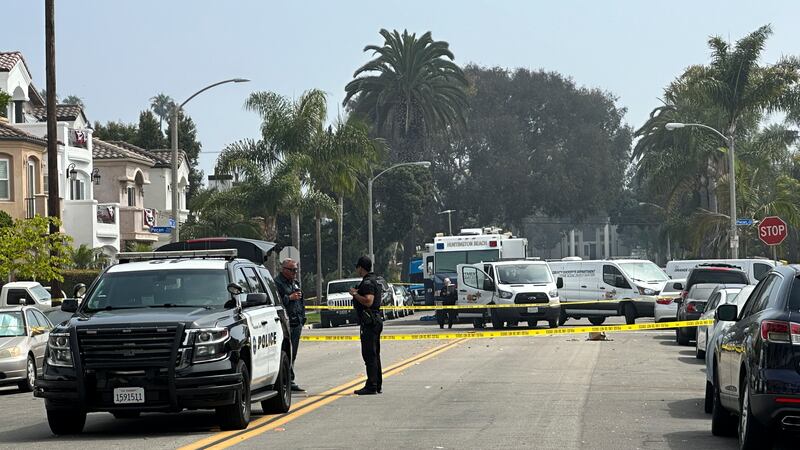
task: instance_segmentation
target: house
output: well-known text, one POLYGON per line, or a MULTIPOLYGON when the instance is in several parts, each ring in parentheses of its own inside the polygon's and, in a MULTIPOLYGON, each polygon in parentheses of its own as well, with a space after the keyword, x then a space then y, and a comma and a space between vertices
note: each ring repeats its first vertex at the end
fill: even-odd
MULTIPOLYGON (((94 248, 102 248, 106 254, 113 257, 120 249, 119 222, 110 223, 106 212, 118 208, 116 203, 98 204, 93 194, 93 186, 99 183, 104 174, 93 166, 92 151, 92 128, 81 106, 75 105, 56 105, 59 190, 57 194, 61 200, 61 215, 64 232, 73 237, 74 246, 84 244, 94 248)), ((33 83, 31 74, 21 52, 0 52, 0 89, 12 95, 6 110, 8 125, 25 133, 43 139, 47 138, 46 109, 43 100, 33 83)), ((27 215, 47 215, 48 175, 46 149, 37 162, 31 159, 28 170, 41 172, 41 188, 30 186, 24 198, 27 215)), ((113 215, 115 222, 118 214, 113 215)))
POLYGON ((97 201, 109 204, 119 204, 120 239, 124 248, 130 245, 139 243, 152 245, 158 241, 158 235, 150 232, 150 227, 155 225, 155 218, 152 210, 145 207, 145 192, 150 189, 150 170, 156 164, 155 160, 143 154, 129 150, 119 145, 93 138, 93 154, 94 164, 104 175, 100 183, 96 186, 94 194, 97 201))
POLYGON ((44 193, 43 166, 43 162, 46 158, 47 141, 19 129, 8 124, 6 118, 0 118, 0 210, 5 211, 14 219, 33 217, 37 211, 44 211, 46 204, 46 196, 44 193))

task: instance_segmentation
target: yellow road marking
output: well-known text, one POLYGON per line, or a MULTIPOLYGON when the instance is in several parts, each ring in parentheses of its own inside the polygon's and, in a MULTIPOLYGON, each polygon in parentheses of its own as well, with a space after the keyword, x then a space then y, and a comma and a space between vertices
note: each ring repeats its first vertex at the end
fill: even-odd
MULTIPOLYGON (((285 414, 263 416, 251 422, 247 429, 243 430, 222 432, 180 448, 179 450, 218 449, 227 448, 276 428, 300 417, 342 397, 350 395, 350 390, 364 382, 367 378, 362 376, 341 385, 292 405, 292 411, 285 414)), ((387 378, 401 372, 417 363, 427 360, 452 348, 465 340, 459 339, 444 344, 409 358, 393 365, 383 371, 383 379, 387 378)))

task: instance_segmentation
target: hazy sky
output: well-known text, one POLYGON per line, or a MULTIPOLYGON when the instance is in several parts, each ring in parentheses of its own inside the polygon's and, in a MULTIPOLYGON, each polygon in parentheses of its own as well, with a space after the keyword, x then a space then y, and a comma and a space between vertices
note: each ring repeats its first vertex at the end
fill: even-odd
MULTIPOLYGON (((605 89, 619 98, 618 104, 628 109, 627 122, 634 127, 641 126, 666 85, 688 65, 707 62, 709 52, 705 43, 710 34, 736 39, 769 22, 775 31, 765 51, 765 62, 773 62, 783 54, 800 54, 800 2, 794 1, 582 1, 340 1, 311 1, 279 2, 252 0, 56 0, 56 29, 58 92, 62 97, 73 93, 84 99, 90 120, 137 122, 139 112, 149 106, 149 98, 161 91, 181 101, 203 86, 222 79, 240 77, 252 79, 251 83, 216 87, 193 100, 186 108, 197 124, 203 151, 199 166, 211 174, 217 151, 237 139, 258 137, 259 117, 242 109, 243 100, 251 90, 269 90, 296 97, 309 88, 320 88, 328 93, 331 119, 337 114, 345 86, 356 68, 370 57, 361 51, 366 44, 380 44, 379 28, 432 31, 434 39, 448 41, 459 65, 472 62, 487 66, 541 68, 569 75, 580 85, 605 89)), ((22 50, 39 88, 44 87, 44 0, 3 0, 4 21, 0 27, 0 50, 22 50)))

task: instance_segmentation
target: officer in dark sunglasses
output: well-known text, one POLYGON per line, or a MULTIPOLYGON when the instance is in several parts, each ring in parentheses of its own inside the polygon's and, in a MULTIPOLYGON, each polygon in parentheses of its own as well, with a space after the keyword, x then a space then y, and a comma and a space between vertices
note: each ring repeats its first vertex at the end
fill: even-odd
POLYGON ((281 273, 275 279, 277 289, 289 319, 292 348, 292 355, 291 387, 292 391, 303 392, 304 390, 295 383, 294 362, 296 358, 303 327, 306 322, 304 300, 300 285, 297 279, 298 267, 298 262, 288 258, 281 263, 281 273))

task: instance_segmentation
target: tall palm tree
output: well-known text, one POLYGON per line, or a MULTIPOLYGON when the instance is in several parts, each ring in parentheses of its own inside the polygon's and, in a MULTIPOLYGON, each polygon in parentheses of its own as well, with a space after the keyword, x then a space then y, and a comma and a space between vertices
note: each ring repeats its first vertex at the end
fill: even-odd
POLYGON ((218 191, 214 189, 202 190, 192 199, 190 207, 195 215, 192 221, 186 225, 185 233, 187 237, 193 238, 223 236, 229 235, 250 238, 260 238, 259 226, 242 204, 244 203, 239 192, 229 191, 218 191))
POLYGON ((163 124, 165 120, 168 120, 175 102, 171 97, 163 93, 160 93, 150 99, 151 104, 151 108, 155 114, 159 117, 159 129, 163 130, 163 124))
POLYGON ((343 104, 347 105, 353 99, 355 111, 368 117, 376 126, 379 131, 404 142, 404 154, 398 159, 415 159, 420 157, 422 140, 427 133, 451 128, 465 123, 465 111, 467 107, 467 81, 461 68, 453 62, 454 56, 446 41, 433 41, 430 31, 418 37, 405 31, 401 34, 396 30, 392 32, 384 29, 379 31, 384 40, 383 46, 369 45, 364 48, 364 52, 371 51, 377 56, 355 71, 353 80, 345 86, 346 95, 343 104))

